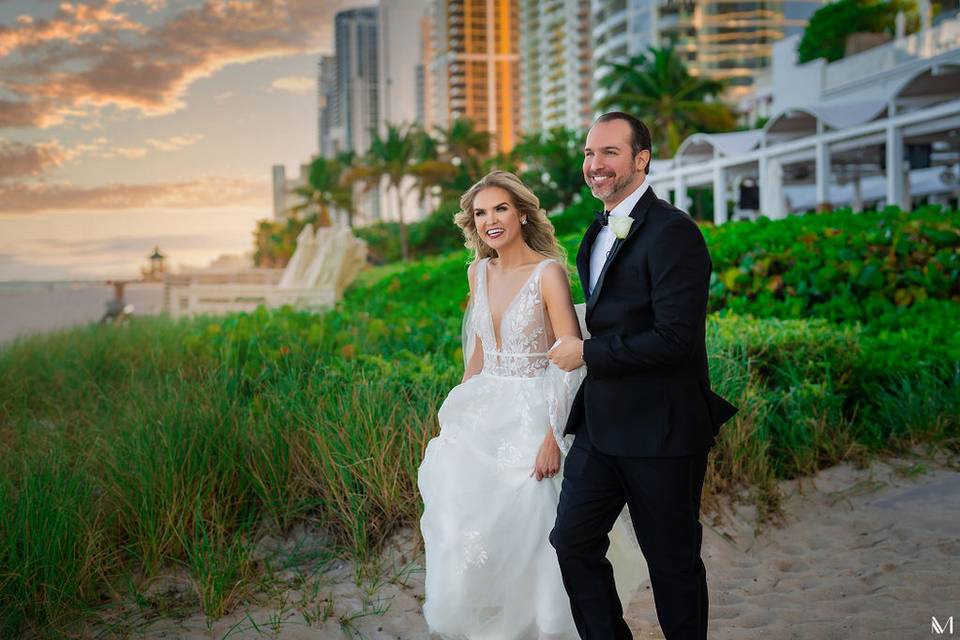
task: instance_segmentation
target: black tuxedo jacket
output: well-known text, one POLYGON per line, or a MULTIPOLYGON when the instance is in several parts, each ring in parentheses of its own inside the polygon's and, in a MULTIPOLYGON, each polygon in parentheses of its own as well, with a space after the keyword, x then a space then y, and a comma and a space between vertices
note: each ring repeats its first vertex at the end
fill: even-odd
POLYGON ((576 262, 583 289, 587 293, 586 322, 591 337, 583 343, 587 374, 573 404, 565 431, 572 434, 586 428, 590 443, 603 453, 622 456, 667 457, 702 453, 711 447, 721 424, 733 416, 737 409, 710 390, 705 342, 705 323, 711 262, 701 231, 690 217, 660 198, 648 187, 630 214, 634 221, 625 240, 616 240, 593 291, 588 291, 591 248, 602 226, 594 220, 588 228, 579 249, 576 262))

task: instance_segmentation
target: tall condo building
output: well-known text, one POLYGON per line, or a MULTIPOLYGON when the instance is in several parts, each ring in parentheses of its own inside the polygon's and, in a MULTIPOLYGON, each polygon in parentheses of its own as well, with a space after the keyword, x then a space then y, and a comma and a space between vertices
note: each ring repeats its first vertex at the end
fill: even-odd
POLYGON ((337 151, 352 151, 363 154, 369 146, 371 130, 379 126, 378 11, 376 7, 370 7, 343 11, 336 14, 334 22, 335 36, 337 123, 339 138, 337 151))
MULTIPOLYGON (((379 40, 378 87, 378 131, 381 136, 386 134, 387 125, 409 125, 423 122, 422 105, 423 71, 420 33, 425 12, 431 0, 379 0, 378 36, 379 40)), ((381 198, 380 203, 381 218, 387 220, 399 220, 398 206, 402 208, 405 220, 409 221, 422 217, 425 212, 425 204, 417 202, 412 178, 406 178, 401 185, 401 196, 399 205, 395 193, 387 187, 386 180, 380 187, 381 198)))
POLYGON ((543 131, 556 127, 583 129, 589 126, 592 114, 592 48, 590 24, 591 12, 591 0, 520 0, 519 8, 520 30, 520 55, 522 108, 521 115, 523 132, 543 131))
POLYGON ((418 70, 422 65, 421 40, 419 36, 425 11, 429 5, 429 0, 379 0, 379 115, 379 131, 384 131, 386 124, 408 124, 419 121, 418 112, 419 86, 418 70))
POLYGON ((423 13, 420 23, 420 40, 421 62, 418 74, 419 87, 418 94, 418 119, 427 131, 431 131, 436 124, 436 109, 437 103, 435 83, 436 79, 431 71, 432 66, 436 57, 435 52, 434 13, 432 3, 423 13))
POLYGON ((447 126, 455 119, 464 118, 473 121, 478 129, 492 133, 494 151, 508 152, 517 141, 520 129, 520 70, 518 50, 519 18, 517 0, 433 0, 430 19, 433 37, 433 55, 428 64, 433 103, 427 109, 436 125, 447 126))
POLYGON ((320 155, 324 157, 332 157, 336 155, 336 150, 334 144, 334 124, 337 120, 337 112, 338 100, 336 94, 336 60, 334 56, 322 55, 318 62, 318 150, 320 155))
POLYGON ((593 62, 600 77, 605 73, 603 63, 616 60, 620 61, 641 53, 651 46, 663 47, 672 44, 694 74, 726 81, 730 82, 729 98, 739 98, 750 92, 757 77, 770 68, 773 44, 787 36, 802 32, 809 18, 823 4, 822 0, 787 0, 773 3, 762 0, 698 0, 691 2, 676 0, 592 0, 593 62))

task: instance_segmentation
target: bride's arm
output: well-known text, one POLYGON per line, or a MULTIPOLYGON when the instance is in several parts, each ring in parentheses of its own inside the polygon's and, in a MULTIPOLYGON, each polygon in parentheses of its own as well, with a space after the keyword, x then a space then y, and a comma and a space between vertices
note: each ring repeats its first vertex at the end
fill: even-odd
POLYGON ((479 336, 475 337, 475 345, 470 359, 464 373, 461 384, 480 372, 483 368, 483 351, 479 336))
MULTIPOLYGON (((481 341, 479 335, 474 335, 474 344, 469 362, 467 363, 461 383, 465 382, 472 377, 481 371, 483 367, 483 350, 481 341)), ((473 262, 468 269, 468 282, 471 300, 473 300, 474 284, 477 263, 473 262)))
MULTIPOLYGON (((559 263, 552 263, 544 269, 540 285, 546 314, 555 336, 580 339, 580 328, 572 300, 567 273, 559 263)), ((555 425, 549 424, 537 456, 533 475, 537 480, 555 475, 559 471, 561 452, 555 432, 555 425)))
POLYGON ((574 307, 567 274, 564 268, 558 263, 551 263, 544 270, 541 280, 541 290, 545 308, 550 323, 557 338, 569 336, 581 340, 580 326, 574 307))

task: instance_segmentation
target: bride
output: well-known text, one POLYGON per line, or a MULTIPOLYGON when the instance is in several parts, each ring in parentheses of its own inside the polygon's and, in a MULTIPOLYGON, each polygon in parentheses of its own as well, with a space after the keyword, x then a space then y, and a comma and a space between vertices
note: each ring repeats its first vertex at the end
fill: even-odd
MULTIPOLYGON (((536 196, 513 174, 494 170, 463 194, 456 220, 476 257, 468 269, 470 301, 464 323, 464 376, 439 409, 440 434, 429 442, 417 478, 425 509, 420 524, 425 547, 426 574, 424 614, 430 630, 444 638, 504 640, 576 639, 577 635, 554 549, 547 543, 556 515, 562 477, 562 460, 573 439, 562 435, 571 402, 586 372, 583 367, 568 374, 548 362, 547 352, 558 336, 582 336, 571 297, 564 253, 536 196)), ((647 573, 629 525, 622 518, 612 533, 607 559, 612 563, 620 599, 625 604, 647 573)))

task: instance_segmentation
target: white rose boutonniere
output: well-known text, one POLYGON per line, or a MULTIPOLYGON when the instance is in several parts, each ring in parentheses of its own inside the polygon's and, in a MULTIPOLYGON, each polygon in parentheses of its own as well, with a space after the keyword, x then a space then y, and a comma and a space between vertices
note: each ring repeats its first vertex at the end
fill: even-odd
POLYGON ((628 216, 611 216, 609 219, 609 224, 616 238, 621 239, 625 239, 627 236, 634 220, 628 216))

